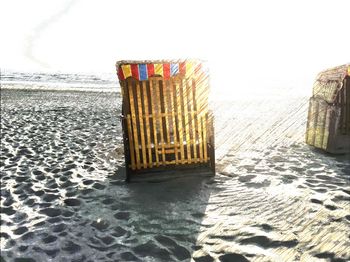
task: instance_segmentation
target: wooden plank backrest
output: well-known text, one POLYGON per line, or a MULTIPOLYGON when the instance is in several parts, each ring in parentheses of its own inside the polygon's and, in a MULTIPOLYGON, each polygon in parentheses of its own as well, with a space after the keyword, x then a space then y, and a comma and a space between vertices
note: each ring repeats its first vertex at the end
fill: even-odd
POLYGON ((162 77, 154 76, 142 81, 129 77, 121 82, 123 98, 123 111, 126 121, 127 130, 124 131, 127 137, 130 157, 130 168, 133 170, 164 166, 171 164, 180 165, 178 164, 207 163, 210 159, 207 148, 208 140, 208 136, 212 131, 208 129, 208 83, 204 80, 200 78, 188 78, 178 75, 165 79, 162 77))

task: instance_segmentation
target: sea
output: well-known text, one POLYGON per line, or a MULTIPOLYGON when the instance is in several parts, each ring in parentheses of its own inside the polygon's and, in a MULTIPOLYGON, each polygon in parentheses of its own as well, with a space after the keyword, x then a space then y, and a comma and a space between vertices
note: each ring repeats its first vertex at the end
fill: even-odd
POLYGON ((53 72, 30 72, 1 69, 0 74, 0 82, 2 88, 11 89, 46 90, 77 91, 102 92, 116 92, 120 91, 119 83, 116 74, 112 72, 108 73, 93 73, 89 74, 85 73, 75 73, 53 72))

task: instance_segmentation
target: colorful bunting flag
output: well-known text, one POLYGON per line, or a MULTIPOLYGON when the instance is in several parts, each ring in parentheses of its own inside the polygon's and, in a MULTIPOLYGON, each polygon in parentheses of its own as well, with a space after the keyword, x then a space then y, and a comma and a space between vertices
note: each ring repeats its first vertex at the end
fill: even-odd
POLYGON ((179 65, 177 62, 176 64, 172 63, 170 67, 171 76, 173 76, 179 73, 179 65))
POLYGON ((131 72, 133 77, 139 80, 139 71, 138 64, 132 64, 130 65, 131 67, 131 72))
POLYGON ((147 64, 148 76, 149 77, 153 76, 155 74, 154 65, 155 64, 147 64))
POLYGON ((156 76, 157 75, 163 76, 163 64, 154 64, 155 72, 156 76))
POLYGON ((148 79, 147 66, 146 64, 139 64, 139 78, 140 76, 139 80, 146 80, 148 79))
POLYGON ((121 66, 123 73, 125 79, 131 76, 132 76, 131 71, 131 66, 129 65, 123 65, 121 66))
MULTIPOLYGON (((164 79, 169 79, 169 78, 178 74, 183 75, 187 77, 191 77, 193 75, 198 76, 202 73, 202 68, 201 63, 196 62, 192 61, 184 61, 186 62, 172 63, 146 63, 142 64, 137 63, 125 64, 120 65, 117 73, 120 80, 124 80, 129 77, 132 77, 136 79, 141 81, 146 80, 150 77, 157 75, 164 77, 164 79)), ((349 76, 350 74, 350 67, 349 69, 349 76)))

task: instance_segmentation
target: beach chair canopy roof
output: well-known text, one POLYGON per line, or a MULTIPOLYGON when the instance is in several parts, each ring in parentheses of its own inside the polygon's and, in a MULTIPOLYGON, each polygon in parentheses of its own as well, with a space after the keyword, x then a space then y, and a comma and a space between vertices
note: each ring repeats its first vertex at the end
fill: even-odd
POLYGON ((329 103, 334 103, 336 99, 338 94, 344 87, 344 82, 345 78, 350 78, 350 64, 346 64, 341 66, 336 67, 325 70, 319 73, 314 84, 313 89, 313 97, 322 99, 329 103))
POLYGON ((207 75, 207 70, 202 60, 194 59, 189 59, 185 60, 153 60, 133 61, 123 60, 116 63, 118 77, 120 81, 127 79, 128 77, 132 77, 136 79, 141 81, 146 80, 153 76, 160 76, 164 78, 164 79, 168 79, 173 76, 180 75, 187 77, 192 77, 190 76, 206 73, 207 75))

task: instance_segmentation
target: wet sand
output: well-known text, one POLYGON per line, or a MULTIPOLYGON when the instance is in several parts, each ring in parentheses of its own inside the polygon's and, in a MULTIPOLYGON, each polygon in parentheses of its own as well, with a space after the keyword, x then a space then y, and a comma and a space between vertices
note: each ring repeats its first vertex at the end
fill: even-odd
POLYGON ((198 178, 178 179, 157 183, 139 183, 125 184, 124 175, 123 147, 119 117, 121 104, 120 94, 113 93, 1 90, 1 261, 259 261, 350 261, 350 241, 349 237, 350 221, 350 164, 349 155, 332 156, 311 148, 303 143, 308 98, 287 96, 220 102, 216 108, 217 175, 212 178, 198 178))

